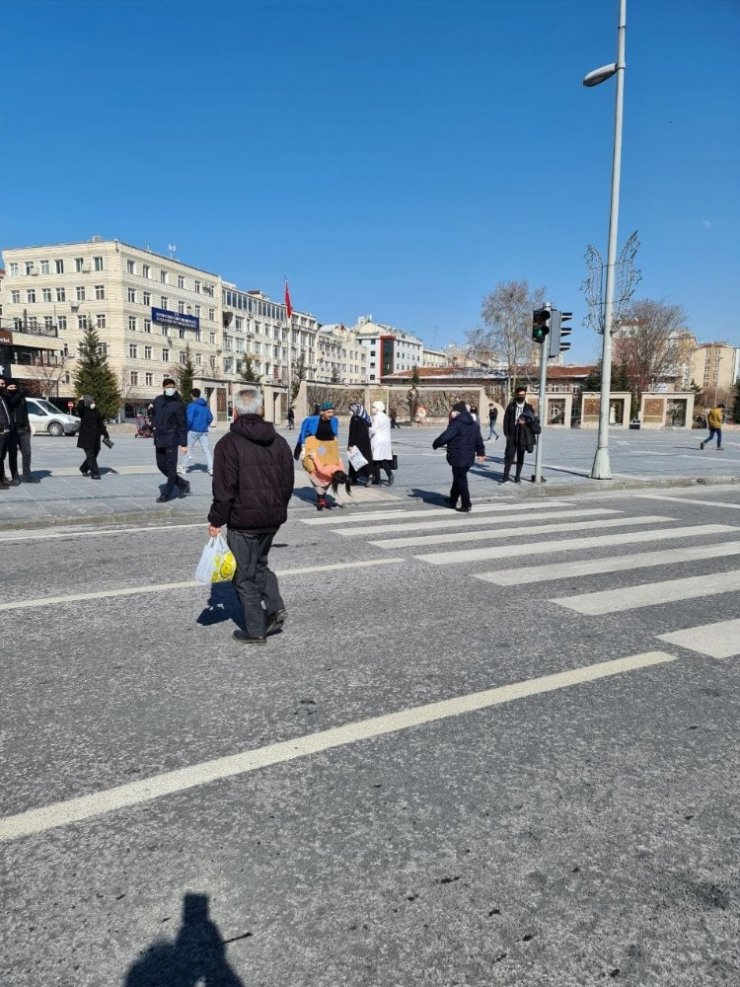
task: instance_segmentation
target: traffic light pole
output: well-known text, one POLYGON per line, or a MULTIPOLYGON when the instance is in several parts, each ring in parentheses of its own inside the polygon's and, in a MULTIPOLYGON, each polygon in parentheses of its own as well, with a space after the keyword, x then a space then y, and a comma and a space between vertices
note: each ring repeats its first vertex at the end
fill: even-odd
POLYGON ((544 426, 546 406, 546 400, 545 396, 549 341, 546 335, 540 343, 540 365, 539 398, 538 416, 540 420, 542 430, 536 440, 535 455, 535 472, 533 478, 534 483, 544 482, 541 475, 542 455, 542 442, 545 430, 544 426))

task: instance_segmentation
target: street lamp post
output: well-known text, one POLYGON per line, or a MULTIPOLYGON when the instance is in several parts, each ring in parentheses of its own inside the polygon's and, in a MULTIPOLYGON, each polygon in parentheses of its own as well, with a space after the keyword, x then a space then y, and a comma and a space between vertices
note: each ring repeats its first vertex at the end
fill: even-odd
POLYGON ((626 21, 626 0, 619 1, 617 61, 588 73, 583 80, 583 86, 593 87, 616 75, 616 93, 610 213, 607 256, 602 358, 602 373, 599 424, 597 448, 590 477, 596 479, 611 479, 608 439, 611 383, 612 337, 615 285, 615 274, 618 231, 623 117, 623 102, 625 59, 626 21))

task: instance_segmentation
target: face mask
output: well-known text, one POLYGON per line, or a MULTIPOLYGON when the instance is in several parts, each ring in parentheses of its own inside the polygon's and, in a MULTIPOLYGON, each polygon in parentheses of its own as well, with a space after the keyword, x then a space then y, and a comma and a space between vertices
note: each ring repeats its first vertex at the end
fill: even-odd
POLYGON ((170 397, 174 396, 176 392, 176 388, 165 388, 164 390, 164 394, 169 397, 170 397))
POLYGON ((95 401, 90 404, 90 408, 93 409, 96 407, 95 401))

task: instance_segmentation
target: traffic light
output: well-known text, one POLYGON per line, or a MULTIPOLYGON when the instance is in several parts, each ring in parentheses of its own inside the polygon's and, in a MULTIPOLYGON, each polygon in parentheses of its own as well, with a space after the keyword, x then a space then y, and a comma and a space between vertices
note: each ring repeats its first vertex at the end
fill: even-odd
POLYGON ((572 327, 565 324, 572 318, 572 312, 563 312, 557 309, 553 309, 551 315, 548 357, 553 358, 570 349, 570 342, 563 342, 563 337, 570 335, 572 331, 572 327))
POLYGON ((533 310, 532 340, 538 343, 543 343, 546 337, 550 332, 551 311, 547 308, 533 310))

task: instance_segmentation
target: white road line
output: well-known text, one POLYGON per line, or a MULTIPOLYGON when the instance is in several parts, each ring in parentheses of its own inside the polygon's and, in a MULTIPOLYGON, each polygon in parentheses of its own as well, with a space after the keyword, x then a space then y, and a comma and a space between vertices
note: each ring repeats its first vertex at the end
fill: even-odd
MULTIPOLYGON (((196 587, 207 589, 206 585, 193 581, 185 581, 166 584, 155 584, 104 591, 18 601, 0 604, 0 611, 26 609, 73 602, 134 595, 142 593, 151 593, 171 591, 196 587)), ((386 558, 312 566, 285 570, 276 570, 275 574, 280 578, 299 575, 402 563, 407 560, 400 557, 390 557, 386 558)))
MULTIPOLYGON (((332 526, 336 524, 359 523, 388 517, 401 515, 405 518, 422 517, 420 518, 449 517, 453 514, 449 507, 377 512, 364 512, 360 514, 352 514, 339 517, 325 515, 319 518, 302 519, 302 523, 309 525, 325 525, 332 526)), ((561 508, 570 506, 568 501, 556 500, 548 501, 546 506, 539 502, 527 502, 519 504, 515 501, 511 500, 505 503, 483 504, 475 508, 476 514, 493 513, 500 513, 513 510, 520 511, 542 510, 545 506, 555 508, 561 508)))
POLYGON ((697 537, 736 531, 731 525, 699 525, 655 531, 629 532, 609 535, 546 541, 446 552, 438 552, 426 555, 414 555, 415 559, 436 565, 446 565, 504 558, 517 560, 526 555, 547 554, 606 547, 616 545, 666 541, 686 537, 697 537))
POLYGON ((726 659, 740 655, 740 619, 733 619, 699 626, 658 636, 660 640, 718 659, 726 659))
MULTIPOLYGON (((482 518, 472 515, 455 513, 449 510, 444 517, 438 517, 428 520, 420 519, 409 523, 378 524, 336 531, 335 533, 345 537, 351 537, 389 533, 419 531, 447 527, 468 527, 483 523, 491 525, 513 523, 520 524, 523 516, 518 512, 516 505, 512 505, 513 514, 482 518)), ((622 514, 621 510, 602 508, 577 509, 569 507, 562 510, 547 510, 533 511, 526 515, 526 520, 542 520, 622 514)))
POLYGON ((609 590, 550 599, 550 602, 585 615, 601 615, 685 600, 701 598, 708 596, 730 592, 740 589, 740 571, 736 571, 655 582, 609 590))
POLYGON ((665 652, 653 651, 595 664, 379 716, 179 769, 95 793, 56 803, 0 819, 0 841, 10 841, 98 816, 220 780, 241 775, 368 739, 383 736, 556 690, 675 661, 676 657, 665 652))
POLYGON ((14 533, 8 536, 0 535, 0 544, 11 542, 22 542, 32 540, 45 540, 78 537, 97 537, 101 536, 134 533, 146 533, 161 530, 173 530, 191 528, 201 528, 205 531, 207 527, 207 522, 201 521, 187 524, 163 525, 145 526, 100 530, 79 530, 63 532, 56 531, 39 534, 22 534, 14 533))
MULTIPOLYGON (((556 532, 563 532, 665 523, 672 522, 672 518, 650 515, 632 517, 575 522, 562 522, 554 524, 528 525, 498 530, 492 530, 457 532, 447 534, 397 538, 368 541, 370 545, 383 548, 400 548, 430 545, 437 545, 518 537, 556 532)), ((509 550, 519 553, 520 546, 509 550)))
POLYGON ((609 572, 628 571, 634 569, 654 567, 704 559, 714 559, 740 554, 740 541, 682 547, 660 551, 582 560, 517 568, 510 571, 476 573, 473 578, 499 585, 515 585, 564 579, 609 572))
POLYGON ((740 510, 740 503, 727 503, 708 500, 694 499, 675 496, 652 494, 647 494, 639 495, 638 493, 637 498, 644 499, 675 502, 677 503, 690 504, 720 508, 735 509, 740 510))

